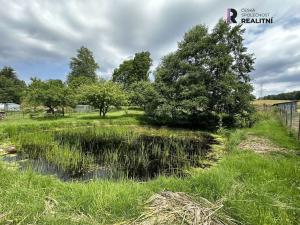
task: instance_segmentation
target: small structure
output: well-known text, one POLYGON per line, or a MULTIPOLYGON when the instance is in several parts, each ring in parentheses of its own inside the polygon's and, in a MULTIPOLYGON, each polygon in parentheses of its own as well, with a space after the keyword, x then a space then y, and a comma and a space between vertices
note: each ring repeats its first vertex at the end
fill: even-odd
POLYGON ((75 110, 75 112, 80 113, 84 113, 91 112, 93 111, 93 107, 89 105, 76 105, 75 110))
POLYGON ((0 103, 0 111, 9 112, 19 112, 21 109, 19 104, 13 103, 0 103))

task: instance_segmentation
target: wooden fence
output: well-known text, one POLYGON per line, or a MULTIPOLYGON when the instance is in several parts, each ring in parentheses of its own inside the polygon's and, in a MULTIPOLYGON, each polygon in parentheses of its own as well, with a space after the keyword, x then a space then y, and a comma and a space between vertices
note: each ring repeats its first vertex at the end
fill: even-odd
POLYGON ((300 140, 300 115, 298 107, 297 101, 290 101, 292 102, 287 102, 275 104, 272 106, 275 107, 283 123, 288 128, 290 132, 296 136, 297 136, 298 140, 300 140))

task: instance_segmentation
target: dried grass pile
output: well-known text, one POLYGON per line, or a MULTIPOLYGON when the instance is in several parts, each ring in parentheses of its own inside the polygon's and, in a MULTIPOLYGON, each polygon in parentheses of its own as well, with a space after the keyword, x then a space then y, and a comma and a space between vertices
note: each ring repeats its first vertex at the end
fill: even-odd
POLYGON ((221 201, 214 203, 212 203, 205 199, 201 197, 200 201, 196 202, 190 197, 186 194, 181 192, 174 192, 166 191, 153 195, 147 202, 147 206, 145 212, 138 218, 125 224, 144 225, 164 224, 162 225, 170 224, 174 225, 178 224, 199 225, 231 225, 236 224, 234 220, 224 214, 220 210, 223 206, 221 201))
POLYGON ((256 136, 249 134, 246 139, 241 142, 238 147, 243 150, 251 150, 257 153, 261 154, 265 154, 273 152, 287 152, 287 149, 278 147, 278 146, 271 142, 269 139, 261 137, 256 136))

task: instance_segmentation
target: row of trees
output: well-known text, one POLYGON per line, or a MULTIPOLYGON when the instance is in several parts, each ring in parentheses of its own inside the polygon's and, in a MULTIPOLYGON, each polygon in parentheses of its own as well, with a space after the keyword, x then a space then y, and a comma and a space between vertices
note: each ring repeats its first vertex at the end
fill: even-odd
POLYGON ((117 107, 128 104, 143 107, 144 109, 147 99, 143 94, 144 88, 149 89, 152 85, 149 80, 149 73, 152 60, 149 52, 144 52, 136 53, 134 59, 126 61, 131 63, 131 67, 125 67, 123 62, 119 68, 115 70, 112 81, 106 81, 98 77, 96 73, 99 66, 95 60, 91 51, 85 47, 81 47, 77 52, 76 57, 72 57, 70 63, 70 71, 66 81, 49 79, 44 81, 35 77, 31 79, 30 83, 26 86, 25 82, 18 79, 15 71, 10 67, 4 67, 0 72, 0 79, 2 87, 0 93, 0 101, 5 103, 9 102, 22 103, 23 110, 30 111, 36 111, 40 106, 47 107, 49 113, 54 114, 59 109, 63 115, 66 107, 75 107, 76 104, 88 104, 98 109, 100 116, 105 116, 111 107, 117 107))
POLYGON ((276 100, 299 100, 300 98, 300 91, 294 91, 292 92, 282 93, 275 95, 268 95, 264 97, 263 98, 263 99, 276 100))
POLYGON ((34 77, 24 92, 23 101, 34 106, 42 105, 47 107, 52 114, 57 107, 63 109, 67 106, 73 106, 77 103, 89 104, 99 109, 100 116, 105 116, 112 106, 116 107, 128 104, 142 107, 148 116, 157 122, 162 123, 200 124, 204 121, 213 124, 228 121, 232 124, 239 125, 246 125, 250 120, 252 109, 250 102, 253 98, 249 75, 253 67, 254 60, 252 55, 247 53, 247 49, 243 45, 243 30, 240 25, 231 27, 221 19, 210 33, 204 25, 196 26, 184 35, 184 39, 179 43, 176 51, 164 57, 154 73, 155 78, 154 83, 150 81, 149 74, 152 63, 149 52, 136 53, 133 59, 126 60, 114 70, 111 81, 106 81, 98 78, 96 72, 99 67, 90 50, 84 47, 79 48, 76 57, 71 58, 70 67, 71 71, 65 83, 59 80, 53 80, 43 81, 34 77))

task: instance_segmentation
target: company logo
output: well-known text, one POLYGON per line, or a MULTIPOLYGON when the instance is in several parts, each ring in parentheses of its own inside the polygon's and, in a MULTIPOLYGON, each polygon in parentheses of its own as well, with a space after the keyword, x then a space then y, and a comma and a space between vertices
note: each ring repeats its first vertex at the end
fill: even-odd
POLYGON ((237 11, 235 9, 231 8, 227 8, 226 15, 226 22, 229 23, 237 23, 236 19, 237 15, 237 11))
POLYGON ((253 23, 264 24, 273 23, 273 17, 270 16, 270 13, 266 12, 258 12, 253 8, 242 8, 239 13, 239 19, 236 17, 238 17, 238 13, 236 9, 231 8, 227 8, 226 11, 225 21, 228 23, 237 23, 238 20, 241 23, 253 23))

